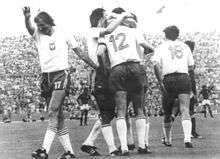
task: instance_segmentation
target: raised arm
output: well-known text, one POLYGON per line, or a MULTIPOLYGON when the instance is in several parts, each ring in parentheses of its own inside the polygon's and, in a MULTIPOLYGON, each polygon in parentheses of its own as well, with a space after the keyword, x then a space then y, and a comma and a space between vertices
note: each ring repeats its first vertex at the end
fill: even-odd
POLYGON ((118 15, 117 14, 117 18, 110 23, 107 28, 103 29, 100 33, 100 36, 103 37, 108 34, 112 33, 121 23, 124 19, 130 17, 134 17, 129 13, 126 12, 118 15))
POLYGON ((22 8, 25 19, 25 24, 28 31, 30 35, 33 35, 35 31, 35 29, 31 23, 30 17, 31 17, 30 11, 30 7, 24 6, 26 7, 22 8))

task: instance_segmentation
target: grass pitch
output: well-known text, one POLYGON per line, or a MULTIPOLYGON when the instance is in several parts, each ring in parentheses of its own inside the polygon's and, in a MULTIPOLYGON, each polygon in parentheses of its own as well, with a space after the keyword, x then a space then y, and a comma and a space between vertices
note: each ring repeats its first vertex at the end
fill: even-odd
MULTIPOLYGON (((153 153, 149 155, 138 155, 136 149, 132 151, 130 156, 126 157, 110 157, 107 150, 107 147, 101 134, 99 136, 96 141, 95 145, 99 148, 98 151, 103 155, 99 157, 91 157, 85 153, 81 152, 80 147, 83 142, 88 135, 91 128, 95 120, 91 119, 89 122, 89 126, 79 126, 79 120, 67 120, 66 122, 70 132, 71 141, 73 145, 77 158, 84 159, 106 159, 113 158, 117 159, 121 158, 138 159, 146 158, 151 159, 151 158, 155 159, 164 158, 170 159, 171 158, 180 159, 184 158, 189 159, 191 158, 196 159, 214 159, 220 158, 220 115, 215 115, 215 118, 213 119, 208 116, 208 119, 204 118, 198 113, 196 117, 197 121, 197 132, 203 136, 203 139, 192 139, 194 149, 188 149, 184 148, 182 128, 180 118, 178 117, 175 122, 173 126, 173 138, 172 147, 165 147, 161 142, 162 130, 161 125, 162 117, 151 117, 150 120, 151 123, 150 128, 150 147, 153 153)), ((24 123, 22 122, 0 123, 0 159, 31 159, 30 153, 40 147, 43 141, 44 135, 47 125, 47 121, 42 122, 24 123)), ((49 155, 49 159, 56 159, 59 155, 63 153, 64 151, 56 137, 53 143, 49 155)), ((116 144, 119 145, 119 142, 115 131, 115 138, 116 144)), ((136 140, 136 133, 134 129, 135 142, 136 140)), ((115 122, 112 123, 115 129, 115 122)))

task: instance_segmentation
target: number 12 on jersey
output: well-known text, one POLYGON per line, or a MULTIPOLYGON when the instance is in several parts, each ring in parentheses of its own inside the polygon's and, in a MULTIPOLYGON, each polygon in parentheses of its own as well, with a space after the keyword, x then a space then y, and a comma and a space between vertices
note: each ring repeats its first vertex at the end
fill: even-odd
POLYGON ((111 42, 113 46, 115 52, 122 50, 128 47, 130 47, 128 46, 130 45, 125 43, 126 39, 126 34, 124 33, 120 33, 116 35, 111 35, 109 38, 109 42, 111 42))

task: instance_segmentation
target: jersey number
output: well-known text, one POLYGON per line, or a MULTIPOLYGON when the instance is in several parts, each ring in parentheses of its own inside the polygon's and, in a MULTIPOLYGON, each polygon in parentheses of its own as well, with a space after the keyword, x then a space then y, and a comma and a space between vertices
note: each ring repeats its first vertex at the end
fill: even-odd
POLYGON ((113 44, 113 49, 114 47, 115 52, 122 50, 130 46, 128 45, 130 44, 125 44, 126 36, 124 33, 120 33, 115 36, 113 35, 110 36, 109 41, 110 42, 113 44))
POLYGON ((59 89, 61 85, 61 81, 56 82, 54 83, 55 87, 55 89, 59 89))
POLYGON ((171 51, 171 57, 173 61, 175 58, 180 59, 183 57, 183 48, 181 46, 177 45, 175 46, 170 46, 169 49, 170 53, 171 51))

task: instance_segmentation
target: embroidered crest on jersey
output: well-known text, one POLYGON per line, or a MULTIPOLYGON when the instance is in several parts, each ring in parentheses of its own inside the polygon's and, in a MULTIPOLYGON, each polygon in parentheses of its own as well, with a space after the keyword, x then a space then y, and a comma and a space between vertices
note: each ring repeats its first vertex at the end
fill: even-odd
POLYGON ((49 42, 49 47, 51 51, 55 50, 56 48, 55 42, 51 42, 50 44, 49 42))

